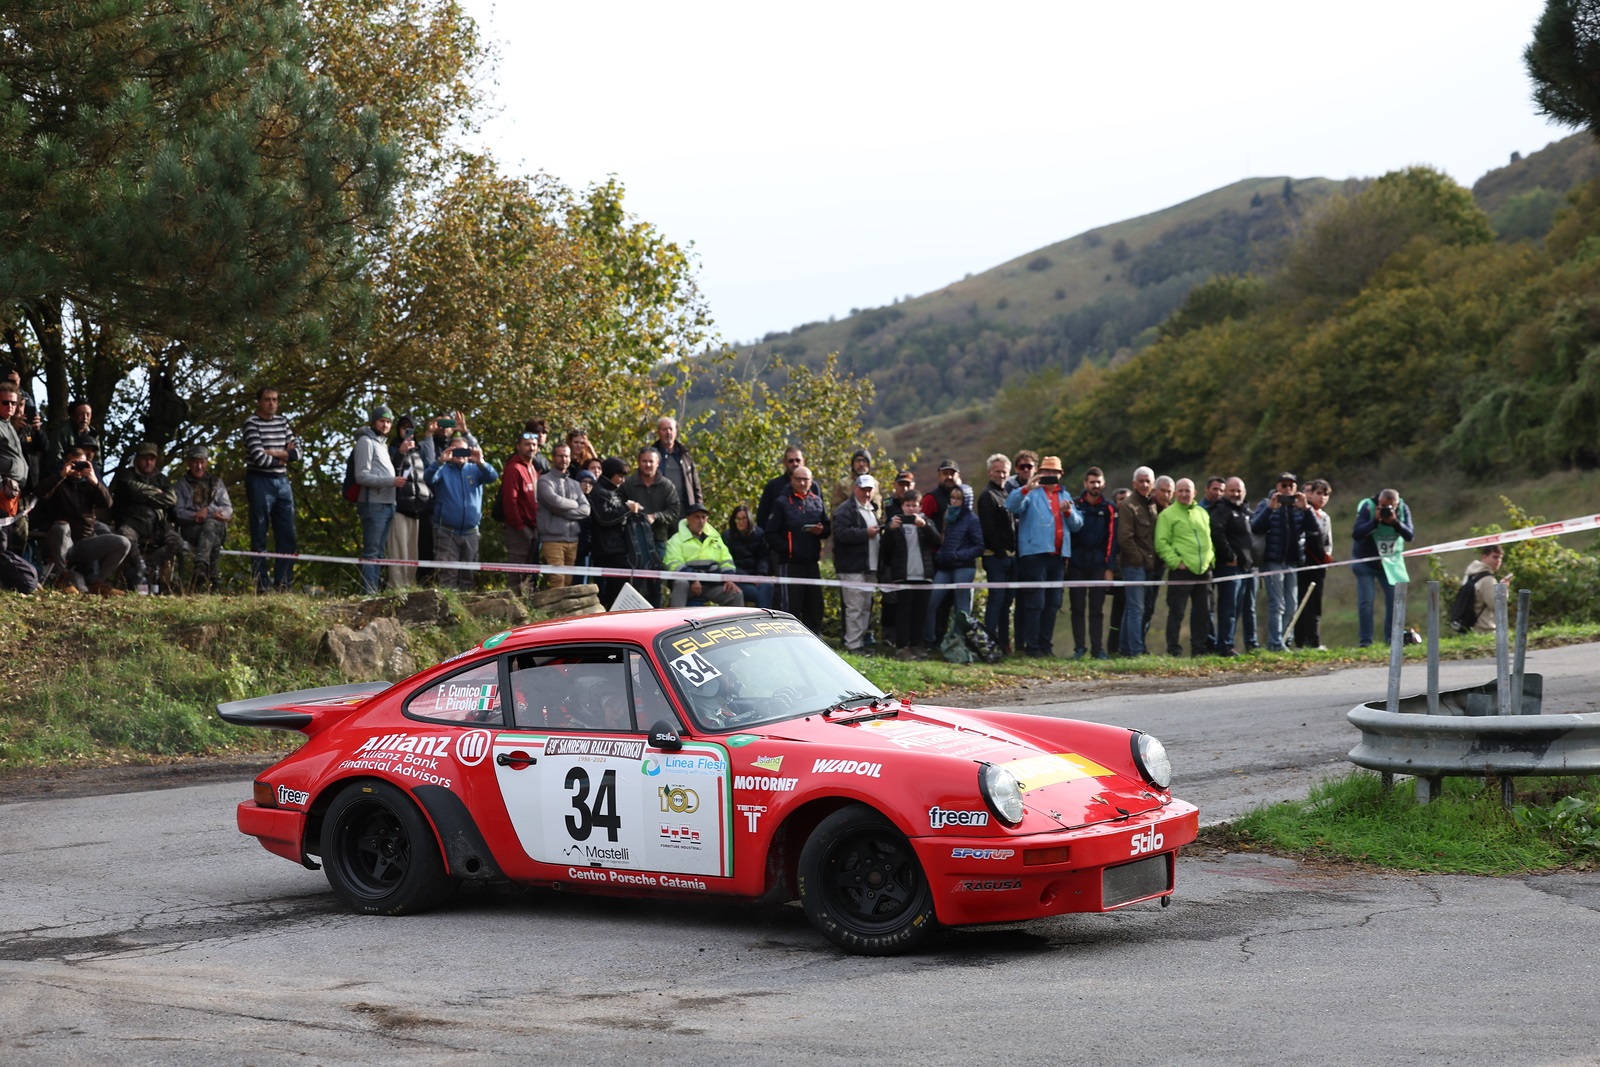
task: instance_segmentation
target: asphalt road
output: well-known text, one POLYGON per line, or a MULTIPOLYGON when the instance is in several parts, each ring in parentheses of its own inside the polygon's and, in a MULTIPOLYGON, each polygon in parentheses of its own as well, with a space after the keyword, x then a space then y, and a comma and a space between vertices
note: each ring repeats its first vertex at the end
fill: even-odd
MULTIPOLYGON (((248 789, 240 783, 26 802, 0 809, 0 1063, 487 1063, 496 1061, 733 1064, 847 1063, 1514 1064, 1600 1063, 1594 1008, 1600 977, 1600 875, 1571 873, 1517 879, 1393 876, 1313 869, 1271 857, 1206 852, 1182 860, 1174 906, 949 933, 921 955, 887 960, 842 956, 813 933, 797 909, 602 900, 545 892, 474 892, 440 913, 398 920, 350 916, 336 908, 321 876, 271 856, 233 829, 232 806, 248 789)), ((1383 671, 1365 670, 1141 696, 1073 691, 1035 710, 1142 726, 1166 740, 1178 766, 1179 792, 1216 818, 1341 770, 1353 737, 1342 712, 1383 692, 1383 671)), ((1600 650, 1592 646, 1534 653, 1529 669, 1545 672, 1551 710, 1596 710, 1600 650)), ((1451 665, 1446 685, 1484 681, 1487 666, 1451 665)))

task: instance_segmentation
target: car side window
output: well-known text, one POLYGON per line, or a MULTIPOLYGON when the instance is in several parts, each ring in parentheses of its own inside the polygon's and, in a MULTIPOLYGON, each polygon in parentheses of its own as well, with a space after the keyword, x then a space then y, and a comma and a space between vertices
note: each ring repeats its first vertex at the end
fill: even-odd
POLYGON ((633 685, 635 720, 642 728, 649 729, 662 719, 677 725, 677 717, 659 679, 651 667, 647 658, 637 652, 630 651, 628 657, 631 680, 633 685))
POLYGON ((637 729, 629 705, 629 688, 625 655, 621 649, 555 649, 520 653, 511 658, 510 680, 516 723, 521 728, 605 731, 632 731, 637 729))
POLYGON ((485 724, 503 724, 500 695, 500 666, 497 658, 475 665, 441 680, 413 695, 406 704, 405 714, 409 717, 458 723, 485 724))

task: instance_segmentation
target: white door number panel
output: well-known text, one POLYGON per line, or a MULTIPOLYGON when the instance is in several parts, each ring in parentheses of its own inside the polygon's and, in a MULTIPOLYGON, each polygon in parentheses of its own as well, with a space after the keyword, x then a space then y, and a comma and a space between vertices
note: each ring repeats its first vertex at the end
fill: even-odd
POLYGON ((500 734, 493 745, 496 778, 521 845, 532 860, 557 865, 723 876, 731 875, 727 755, 721 747, 691 743, 675 754, 649 750, 642 739, 625 736, 559 736, 500 734))

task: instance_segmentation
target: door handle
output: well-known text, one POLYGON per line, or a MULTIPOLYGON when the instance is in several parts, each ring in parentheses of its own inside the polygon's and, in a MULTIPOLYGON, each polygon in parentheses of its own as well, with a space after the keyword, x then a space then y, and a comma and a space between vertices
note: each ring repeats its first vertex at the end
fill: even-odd
POLYGON ((499 753, 496 757, 496 764, 500 766, 509 767, 513 769, 524 769, 536 763, 538 759, 520 751, 506 753, 499 753))

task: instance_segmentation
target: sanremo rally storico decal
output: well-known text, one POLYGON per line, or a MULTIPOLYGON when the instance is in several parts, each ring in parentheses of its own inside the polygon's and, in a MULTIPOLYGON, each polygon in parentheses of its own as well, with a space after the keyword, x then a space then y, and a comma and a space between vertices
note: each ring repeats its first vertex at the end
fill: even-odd
MULTIPOLYGON (((495 775, 523 851, 540 863, 614 871, 651 871, 731 877, 732 859, 729 849, 729 763, 726 750, 716 745, 689 742, 678 752, 647 751, 644 740, 629 737, 565 736, 507 733, 494 738, 495 775)), ((634 879, 605 876, 621 885, 634 879)), ((675 887, 705 888, 702 882, 675 887)))

